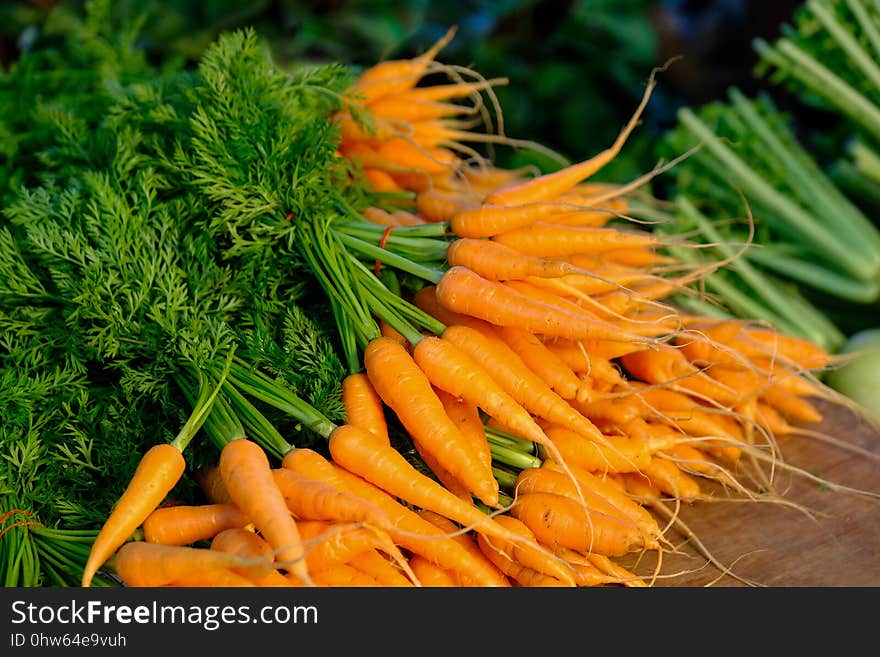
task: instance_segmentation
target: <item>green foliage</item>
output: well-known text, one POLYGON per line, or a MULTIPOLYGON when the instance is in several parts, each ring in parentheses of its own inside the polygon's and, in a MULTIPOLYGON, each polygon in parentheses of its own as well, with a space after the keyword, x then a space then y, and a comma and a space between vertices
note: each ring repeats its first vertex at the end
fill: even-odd
MULTIPOLYGON (((0 500, 5 508, 22 508, 45 527, 92 530, 100 525, 148 446, 173 440, 189 417, 204 375, 215 381, 231 351, 294 401, 292 414, 262 401, 252 403, 227 387, 206 431, 216 447, 244 425, 255 440, 271 442, 275 454, 294 442, 314 440, 307 428, 342 416, 339 385, 345 370, 338 356, 337 327, 299 247, 302 227, 347 207, 358 207, 367 196, 356 184, 338 185, 338 177, 352 175, 335 157, 335 134, 330 118, 351 75, 340 65, 279 68, 253 29, 227 33, 207 50, 196 69, 166 62, 158 69, 136 44, 139 21, 113 21, 109 2, 92 2, 80 19, 64 7, 46 21, 46 31, 0 79, 0 94, 12 109, 2 117, 2 129, 15 137, 0 161, 0 403, 0 500)), ((36 535, 0 554, 6 581, 70 581, 57 564, 40 570, 36 535)), ((188 455, 191 469, 217 455, 210 448, 188 455)), ((190 477, 173 494, 187 500, 198 494, 190 477)))

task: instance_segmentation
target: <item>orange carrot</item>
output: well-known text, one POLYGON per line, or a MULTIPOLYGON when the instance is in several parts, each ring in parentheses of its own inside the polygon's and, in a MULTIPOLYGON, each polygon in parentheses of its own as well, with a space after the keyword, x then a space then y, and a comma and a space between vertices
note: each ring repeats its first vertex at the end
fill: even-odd
POLYGON ((546 174, 511 186, 489 195, 484 199, 485 203, 511 206, 520 205, 539 200, 552 199, 571 190, 613 160, 623 147, 626 140, 635 128, 646 105, 654 84, 652 75, 641 101, 634 114, 618 136, 612 146, 589 159, 566 167, 558 171, 546 174))
POLYGON ((217 587, 221 588, 238 587, 251 587, 256 586, 254 582, 233 570, 228 568, 220 568, 211 570, 202 571, 186 574, 181 577, 161 586, 172 587, 183 587, 187 588, 206 587, 217 587))
POLYGON ((205 497, 210 504, 217 504, 232 503, 227 491, 223 483, 218 465, 210 465, 204 467, 197 471, 196 478, 205 497))
POLYGON ((311 570, 319 571, 332 567, 339 563, 351 563, 355 557, 371 550, 379 550, 393 559, 410 579, 411 582, 418 583, 417 579, 410 569, 407 561, 389 535, 382 530, 368 524, 319 521, 301 521, 299 525, 304 543, 307 547, 306 560, 311 570))
POLYGON ((450 221, 455 214, 465 208, 472 207, 477 201, 470 195, 459 192, 442 191, 435 189, 428 189, 416 194, 416 207, 418 214, 430 222, 450 221))
POLYGON ((566 462, 594 472, 636 472, 649 462, 652 453, 671 445, 674 441, 669 438, 658 438, 648 444, 625 437, 604 434, 608 447, 586 438, 581 434, 564 425, 556 424, 549 424, 544 426, 545 433, 563 456, 566 462))
MULTIPOLYGON (((652 549, 659 543, 662 533, 655 518, 647 510, 628 495, 623 487, 616 483, 612 475, 598 475, 582 469, 577 466, 569 466, 568 472, 559 464, 550 460, 545 460, 540 468, 552 470, 564 474, 573 473, 581 485, 581 489, 594 491, 616 507, 619 513, 638 527, 646 539, 646 547, 652 549)), ((646 479, 641 473, 629 473, 635 478, 646 479)))
POLYGON ((304 554, 297 526, 276 483, 266 454, 259 445, 246 438, 239 438, 226 444, 221 451, 219 464, 224 483, 232 500, 252 521, 254 525, 276 552, 276 560, 281 563, 291 576, 298 578, 304 585, 311 585, 307 566, 303 558, 304 554))
MULTIPOLYGON (((546 552, 530 549, 528 545, 522 546, 494 540, 488 541, 496 549, 506 554, 514 561, 525 567, 547 576, 552 577, 570 586, 576 585, 573 569, 561 558, 548 556, 546 552)), ((503 526, 520 535, 530 543, 536 543, 537 539, 531 530, 520 520, 511 515, 505 514, 495 515, 495 520, 503 526)))
POLYGON ((655 344, 655 340, 627 333, 613 324, 563 309, 558 306, 537 301, 503 283, 488 280, 461 266, 455 266, 446 271, 435 289, 438 302, 445 308, 454 312, 479 318, 497 326, 516 326, 534 333, 573 339, 597 339, 628 343, 655 344))
POLYGON ((509 586, 506 580, 494 567, 488 568, 484 559, 477 559, 457 541, 444 536, 442 531, 380 488, 330 461, 311 449, 299 448, 288 452, 282 462, 282 467, 292 469, 306 476, 320 480, 336 488, 359 496, 381 508, 389 516, 390 526, 385 528, 396 544, 424 557, 443 568, 456 572, 468 573, 479 586, 509 586))
POLYGON ((451 266, 461 265, 490 280, 500 281, 512 279, 525 279, 531 276, 544 277, 557 277, 569 274, 581 274, 585 272, 565 261, 525 255, 499 241, 468 238, 459 238, 451 241, 446 251, 446 261, 451 266))
POLYGON ((359 95, 362 102, 369 103, 390 95, 404 92, 414 87, 422 76, 428 72, 431 64, 442 49, 453 37, 455 33, 455 28, 451 28, 443 37, 436 42, 426 51, 417 57, 406 59, 391 60, 378 63, 365 70, 359 77, 354 86, 355 93, 359 95))
MULTIPOLYGON (((417 511, 419 517, 427 521, 460 545, 474 561, 490 572, 495 573, 499 586, 509 587, 510 583, 505 576, 485 555, 479 548, 474 534, 470 531, 464 532, 461 527, 448 518, 427 509, 421 509, 417 511)), ((472 570, 445 569, 455 578, 458 586, 469 587, 475 587, 482 586, 472 570)))
POLYGON ((655 456, 648 465, 642 469, 642 474, 646 476, 651 483, 661 491, 681 501, 693 501, 701 496, 700 486, 696 479, 684 472, 673 462, 663 457, 655 456))
POLYGON ((345 419, 347 423, 355 425, 373 434, 382 442, 390 444, 382 400, 376 392, 367 375, 362 372, 346 375, 342 383, 342 401, 345 413, 345 419))
POLYGON ((385 545, 385 540, 378 532, 359 523, 335 522, 312 520, 304 520, 297 523, 306 553, 305 558, 310 571, 320 571, 341 563, 348 563, 352 557, 364 551, 385 545))
POLYGON ((458 497, 467 501, 472 501, 472 496, 468 488, 441 464, 429 450, 425 448, 417 438, 412 437, 413 444, 417 452, 427 467, 444 487, 458 497))
POLYGON ((443 405, 449 417, 459 429, 467 441, 474 446, 481 461, 486 467, 491 468, 492 464, 491 450, 487 439, 484 425, 477 404, 470 403, 443 390, 437 389, 435 392, 443 405))
POLYGON ((332 432, 329 439, 330 452, 334 461, 347 470, 362 477, 389 493, 417 507, 434 511, 478 532, 492 537, 522 543, 521 537, 500 526, 489 516, 482 512, 479 508, 460 499, 432 479, 420 473, 396 449, 377 444, 363 431, 349 425, 342 425, 332 432))
MULTIPOLYGON (((512 429, 517 434, 539 443, 548 443, 547 438, 527 410, 514 400, 486 369, 472 358, 469 352, 458 347, 459 342, 435 336, 426 336, 414 347, 413 358, 433 385, 480 408, 512 429)), ((444 334, 451 330, 461 329, 471 331, 465 327, 450 327, 444 334)))
POLYGON ((347 563, 338 563, 330 567, 313 573, 313 578, 317 587, 380 587, 379 582, 372 576, 362 571, 347 563))
POLYGON ((354 556, 348 563, 362 572, 373 577, 377 582, 379 586, 388 587, 409 587, 422 585, 417 575, 410 565, 409 560, 405 561, 407 570, 411 573, 411 577, 406 575, 402 570, 377 549, 372 549, 354 556))
POLYGON ((220 569, 230 569, 242 564, 243 560, 236 555, 204 548, 165 545, 140 541, 129 541, 119 548, 115 556, 114 567, 121 580, 128 586, 137 587, 162 586, 194 574, 220 569))
POLYGON ((624 367, 633 377, 652 384, 662 384, 672 388, 685 390, 702 398, 726 406, 732 405, 740 401, 738 392, 716 381, 690 362, 676 347, 661 345, 654 349, 631 352, 621 357, 621 362, 624 367))
POLYGON ((594 552, 608 556, 619 556, 645 548, 644 536, 637 526, 621 519, 584 508, 579 502, 566 496, 552 493, 535 492, 517 496, 510 513, 528 526, 541 543, 550 546, 559 545, 584 552, 594 552))
POLYGON ((422 587, 458 587, 459 585, 453 574, 428 560, 420 555, 414 555, 409 560, 410 566, 422 585, 422 587))
POLYGON ((583 401, 591 397, 591 388, 581 380, 567 364, 542 341, 535 335, 518 327, 498 327, 497 333, 506 344, 520 357, 527 367, 537 374, 556 393, 565 400, 578 399, 583 401))
MULTIPOLYGON (((565 496, 580 503, 577 490, 571 479, 557 468, 539 467, 523 469, 517 476, 514 488, 515 496, 526 495, 537 492, 544 493, 551 493, 565 496)), ((582 489, 587 508, 591 512, 599 512, 629 524, 635 524, 620 511, 612 502, 590 487, 584 485, 582 489)))
POLYGON ((180 450, 176 446, 169 444, 159 444, 150 448, 143 456, 131 480, 106 520, 93 543, 82 575, 81 586, 88 587, 95 573, 119 547, 123 544, 165 497, 178 482, 185 469, 185 460, 180 450))
MULTIPOLYGON (((552 422, 569 426, 583 435, 600 443, 608 444, 605 437, 591 421, 579 413, 555 392, 537 375, 500 339, 489 339, 481 332, 465 326, 450 326, 443 332, 443 339, 456 345, 491 374, 502 388, 529 413, 552 422)), ((522 436, 553 449, 553 445, 542 433, 533 432, 522 436)), ((497 419, 506 421, 503 416, 497 419)))
POLYGON ((274 557, 272 548, 263 538, 253 531, 242 528, 232 528, 220 532, 212 540, 210 549, 235 554, 251 565, 243 565, 235 567, 234 571, 238 574, 245 577, 257 586, 286 587, 297 586, 295 581, 282 575, 274 565, 274 557))
POLYGON ((288 509, 298 520, 311 520, 349 522, 367 522, 383 528, 388 526, 390 521, 382 509, 358 496, 344 491, 340 491, 319 480, 313 479, 291 469, 282 467, 272 469, 272 476, 286 503, 288 509))
POLYGON ((509 247, 524 255, 540 258, 562 258, 580 253, 606 252, 614 249, 656 247, 660 244, 657 236, 647 231, 629 230, 607 227, 586 227, 540 222, 536 222, 530 226, 514 229, 495 235, 492 240, 509 247))
POLYGON ((433 391, 430 381, 411 356, 402 346, 383 336, 370 341, 364 352, 364 361, 368 377, 382 400, 393 410, 409 433, 419 439, 423 448, 431 452, 440 464, 488 506, 495 506, 498 501, 498 485, 492 474, 483 467, 474 450, 470 449, 460 431, 449 418, 442 404, 433 391))
POLYGON ((533 587, 565 587, 571 585, 554 577, 530 568, 514 560, 511 556, 485 536, 479 535, 477 539, 479 547, 491 562, 499 568, 499 570, 520 586, 533 587))
POLYGON ((214 537, 218 533, 226 529, 243 527, 250 523, 250 519, 234 504, 181 505, 162 507, 155 510, 144 520, 142 527, 145 541, 170 545, 186 545, 214 537))

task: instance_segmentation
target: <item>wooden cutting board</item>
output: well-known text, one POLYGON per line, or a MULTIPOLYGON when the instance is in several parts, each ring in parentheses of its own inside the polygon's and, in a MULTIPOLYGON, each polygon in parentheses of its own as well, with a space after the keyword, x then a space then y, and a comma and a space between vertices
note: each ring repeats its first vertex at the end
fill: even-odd
MULTIPOLYGON (((777 587, 880 587, 880 431, 867 425, 848 409, 819 402, 824 418, 820 425, 811 428, 872 453, 868 456, 807 436, 792 436, 779 440, 781 453, 787 464, 839 485, 871 492, 873 497, 829 488, 805 476, 780 468, 775 475, 776 488, 786 500, 812 511, 812 517, 794 507, 764 502, 696 502, 681 509, 680 517, 714 557, 748 582, 725 574, 707 561, 681 533, 671 529, 667 536, 677 544, 675 552, 664 552, 660 577, 654 586, 716 586, 739 587, 753 585, 777 587)), ((643 556, 635 572, 650 571, 655 561, 643 556)))

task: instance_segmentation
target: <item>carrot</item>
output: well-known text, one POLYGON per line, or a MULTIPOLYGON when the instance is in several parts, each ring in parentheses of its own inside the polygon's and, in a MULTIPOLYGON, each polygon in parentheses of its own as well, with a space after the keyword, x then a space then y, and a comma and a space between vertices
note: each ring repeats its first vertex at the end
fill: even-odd
POLYGON ((491 324, 482 319, 452 311, 441 305, 437 297, 435 285, 425 285, 413 297, 413 304, 445 325, 465 325, 481 330, 493 328, 491 324))
POLYGON ((451 266, 461 265, 489 280, 501 281, 511 279, 525 279, 531 276, 544 277, 557 277, 569 274, 583 274, 584 271, 565 261, 526 255, 499 241, 458 237, 451 241, 446 251, 446 261, 451 266))
POLYGON ((114 567, 121 580, 128 586, 137 587, 163 586, 191 575, 219 569, 230 569, 242 564, 243 560, 236 555, 204 548, 165 545, 140 541, 128 541, 116 552, 114 567))
POLYGON ((472 501, 472 497, 471 493, 465 485, 461 482, 439 462, 432 453, 421 444, 421 441, 413 437, 412 442, 417 452, 427 467, 441 484, 448 490, 460 498, 467 501, 472 501))
POLYGON ((131 535, 142 523, 147 516, 153 511, 177 483, 185 470, 185 460, 180 449, 171 444, 159 444, 150 448, 143 456, 131 480, 100 530, 92 546, 82 574, 81 587, 88 587, 95 573, 107 560, 131 535))
MULTIPOLYGON (((397 183, 391 175, 382 169, 369 167, 364 167, 363 172, 366 179, 372 189, 378 192, 395 193, 395 194, 407 191, 397 183)), ((382 215, 371 211, 370 216, 368 216, 365 210, 364 214, 367 219, 375 223, 380 223, 383 216, 390 218, 390 214, 386 212, 382 215)), ((377 207, 371 210, 379 210, 377 207)), ((390 225, 383 222, 382 225, 390 225)))
POLYGON ((413 358, 434 386, 479 407, 511 428, 513 432, 535 442, 546 443, 548 439, 529 413, 484 369, 483 364, 475 361, 469 352, 458 347, 459 341, 445 339, 447 332, 460 328, 471 331, 465 327, 450 327, 444 333, 444 337, 426 336, 414 347, 413 358))
POLYGON ((407 93, 403 93, 377 99, 369 104, 369 111, 373 116, 399 121, 405 124, 446 118, 471 112, 471 108, 460 104, 436 100, 413 100, 407 97, 407 93))
POLYGON ((818 345, 806 339, 784 334, 770 329, 751 327, 745 327, 742 332, 741 337, 735 341, 735 345, 743 354, 772 356, 783 362, 795 363, 804 368, 823 368, 831 364, 832 358, 828 352, 818 345))
POLYGON ((696 479, 684 472, 673 462, 665 458, 655 456, 647 466, 642 469, 642 474, 646 476, 648 480, 662 492, 682 501, 693 501, 701 496, 700 486, 696 479))
POLYGON ((659 246, 659 240, 657 236, 647 231, 634 230, 606 227, 587 227, 541 222, 536 222, 528 226, 507 231, 493 236, 492 240, 509 247, 524 255, 540 258, 562 258, 579 253, 587 253, 602 252, 625 248, 642 248, 659 246))
POLYGON ((383 403, 373 387, 367 375, 362 372, 346 375, 342 383, 342 401, 345 413, 345 422, 355 425, 373 434, 382 442, 390 444, 383 403))
POLYGON ((554 577, 530 568, 516 561, 512 558, 499 547, 494 544, 486 537, 479 534, 477 540, 480 549, 495 566, 519 586, 534 587, 565 587, 571 585, 554 577))
POLYGON ((546 220, 575 207, 565 202, 555 201, 537 202, 515 206, 507 206, 483 203, 475 207, 464 207, 449 219, 450 230, 453 235, 460 238, 480 239, 495 236, 508 231, 530 226, 539 221, 546 220))
POLYGON ((161 586, 172 587, 184 587, 188 588, 203 587, 217 587, 221 588, 242 587, 254 587, 255 583, 249 579, 229 568, 221 568, 210 570, 197 572, 186 574, 181 577, 161 586))
MULTIPOLYGON (((590 565, 610 579, 614 582, 630 587, 644 587, 649 586, 643 579, 606 556, 594 553, 585 555, 590 565)), ((570 560, 574 558, 569 557, 570 560)))
POLYGON ((668 385, 672 390, 681 389, 707 400, 726 406, 735 404, 739 399, 738 392, 716 381, 690 362, 677 348, 667 345, 661 345, 655 349, 635 351, 622 356, 620 360, 623 366, 633 377, 649 383, 668 385))
MULTIPOLYGON (((573 569, 564 560, 557 558, 549 558, 546 552, 533 550, 527 545, 523 546, 492 540, 492 546, 507 555, 514 561, 530 569, 547 576, 552 577, 567 585, 572 586, 576 585, 573 569)), ((532 531, 520 520, 511 515, 501 514, 494 518, 498 523, 519 534, 530 543, 534 544, 538 541, 532 531)))
POLYGON ((305 586, 311 584, 297 525, 286 505, 285 499, 277 486, 266 454, 259 445, 246 438, 238 438, 227 443, 221 451, 219 465, 225 486, 232 500, 252 521, 254 525, 276 552, 276 560, 283 564, 289 575, 298 578, 305 586))
POLYGON ((366 522, 381 527, 388 527, 389 520, 382 509, 358 496, 344 491, 340 491, 321 481, 306 476, 288 468, 272 468, 272 476, 283 497, 288 509, 296 519, 303 520, 335 521, 342 522, 366 522))
POLYGON ((645 548, 644 536, 637 526, 621 519, 584 508, 579 502, 566 496, 552 493, 535 492, 517 496, 510 513, 529 527, 540 543, 550 546, 560 545, 584 552, 594 552, 611 556, 619 556, 645 548))
POLYGON ((362 571, 347 563, 339 563, 328 568, 314 572, 313 576, 316 586, 321 587, 380 587, 379 582, 372 576, 362 571))
POLYGON ((218 465, 209 465, 199 469, 196 473, 196 478, 205 497, 210 504, 218 504, 231 503, 231 499, 226 491, 218 465))
POLYGON ((484 203, 511 206, 524 204, 540 200, 552 199, 570 190, 613 160, 623 147, 626 140, 637 125, 654 85, 653 74, 642 98, 634 114, 610 147, 589 159, 569 166, 555 172, 550 173, 513 185, 489 195, 484 199, 484 203))
MULTIPOLYGON (((470 82, 457 82, 449 84, 441 84, 412 88, 399 94, 398 98, 407 102, 433 102, 467 97, 481 91, 489 90, 494 86, 506 84, 507 78, 496 78, 488 80, 481 80, 470 82)), ((493 170, 485 175, 488 181, 507 181, 506 170, 493 170)))
POLYGON ((409 561, 410 565, 423 587, 430 587, 434 588, 443 587, 458 587, 459 585, 453 574, 449 571, 444 569, 418 554, 411 556, 409 561))
POLYGON ((788 421, 807 424, 820 422, 824 417, 810 401, 776 386, 772 386, 763 390, 760 399, 780 412, 788 421))
POLYGON ((385 587, 402 587, 421 586, 421 582, 411 567, 408 560, 404 561, 407 569, 412 574, 410 579, 404 572, 377 549, 372 549, 354 556, 348 563, 359 570, 375 578, 379 585, 385 587))
POLYGON ((497 333, 500 337, 520 358, 526 366, 534 372, 557 394, 562 398, 567 400, 576 399, 583 401, 591 397, 591 389, 584 381, 580 379, 562 358, 554 352, 534 334, 515 326, 498 327, 497 333))
POLYGON ((379 337, 370 341, 364 351, 364 362, 368 377, 382 400, 393 410, 409 433, 420 441, 424 449, 431 452, 439 463, 481 500, 489 506, 495 506, 498 501, 498 485, 490 471, 483 467, 474 450, 470 449, 460 431, 449 418, 442 404, 433 391, 430 381, 409 353, 400 345, 384 337, 379 337))
POLYGON ((257 586, 286 587, 297 586, 295 581, 282 575, 274 565, 274 557, 272 548, 263 538, 253 531, 243 528, 231 528, 220 532, 212 539, 210 549, 234 554, 249 562, 259 562, 262 557, 265 562, 252 565, 243 565, 233 568, 234 572, 245 577, 257 586))
POLYGON ((508 586, 507 580, 493 567, 487 568, 484 559, 477 559, 458 542, 443 535, 441 530, 377 486, 329 461, 312 449, 298 448, 287 453, 282 462, 282 467, 288 468, 310 477, 321 480, 339 490, 343 490, 359 496, 381 508, 389 516, 390 526, 384 527, 396 544, 424 557, 443 568, 451 571, 468 573, 480 586, 508 586))
POLYGON ((303 520, 297 523, 306 550, 305 559, 309 566, 309 571, 320 571, 331 567, 339 563, 348 563, 353 556, 371 549, 385 546, 386 542, 378 532, 359 523, 337 522, 318 520, 303 520))
POLYGON ((441 148, 428 148, 415 144, 411 140, 401 137, 396 137, 384 141, 378 144, 374 150, 380 160, 385 162, 386 169, 390 171, 393 177, 400 182, 395 173, 415 173, 419 174, 417 190, 425 189, 429 183, 426 176, 446 174, 456 163, 457 159, 451 152, 441 148))
POLYGON ((417 57, 380 62, 365 70, 354 84, 354 91, 360 98, 361 102, 369 103, 390 95, 404 92, 414 87, 420 78, 427 73, 433 61, 442 49, 453 37, 456 31, 453 27, 426 51, 417 57))
POLYGON ((332 432, 329 439, 330 452, 333 460, 348 471, 359 475, 389 493, 415 506, 434 511, 478 532, 500 539, 521 542, 521 538, 498 524, 474 505, 463 501, 432 479, 420 473, 395 449, 376 444, 363 431, 349 425, 342 425, 332 432))
MULTIPOLYGON (((577 490, 569 477, 558 468, 544 467, 522 469, 517 476, 514 486, 514 491, 517 496, 535 493, 552 493, 558 495, 562 495, 580 503, 577 490)), ((588 512, 598 512, 617 519, 627 524, 638 525, 629 518, 612 502, 588 485, 581 487, 588 512)))
MULTIPOLYGON (((616 479, 616 474, 600 475, 590 472, 576 466, 571 466, 570 471, 576 476, 582 487, 592 490, 607 500, 617 508, 623 516, 637 525, 646 536, 659 540, 661 534, 656 519, 643 507, 626 494, 625 488, 616 479)), ((542 462, 541 468, 567 473, 561 465, 551 460, 546 460, 542 462)), ((640 473, 621 473, 621 475, 630 474, 635 478, 647 479, 640 473)))
POLYGON ((657 439, 651 445, 625 437, 604 434, 605 440, 611 447, 606 446, 586 438, 581 434, 564 425, 556 424, 549 424, 544 426, 545 433, 565 459, 566 463, 579 466, 589 471, 600 472, 637 472, 649 462, 652 453, 668 446, 673 442, 669 439, 657 439))
POLYGON ((488 280, 461 266, 453 266, 445 272, 435 289, 438 302, 445 308, 454 312, 479 318, 497 326, 516 326, 534 333, 573 339, 597 339, 628 343, 654 344, 655 340, 627 333, 615 325, 552 305, 534 300, 502 283, 488 280))
MULTIPOLYGON (((590 420, 580 414, 558 395, 537 375, 500 339, 489 339, 481 332, 465 326, 450 326, 443 332, 443 339, 456 345, 476 362, 484 367, 504 390, 528 412, 547 421, 569 426, 583 435, 600 443, 608 444, 604 436, 590 420)), ((553 445, 544 434, 533 431, 522 435, 553 450, 553 445)), ((502 415, 501 420, 507 421, 502 415)))
POLYGON ((250 523, 250 519, 234 504, 184 505, 162 507, 155 510, 145 519, 142 526, 145 541, 170 545, 186 545, 214 537, 218 533, 226 529, 243 527, 250 523))
POLYGON ((455 396, 443 390, 436 389, 436 393, 449 417, 459 429, 466 440, 476 448, 478 457, 486 467, 491 468, 492 460, 490 446, 487 439, 484 425, 477 405, 455 396))
POLYGON ((429 222, 435 222, 450 221, 457 213, 466 208, 473 207, 476 201, 471 195, 459 192, 451 192, 434 189, 428 189, 416 194, 416 208, 419 215, 429 222))
MULTIPOLYGON (((474 534, 470 532, 464 532, 461 527, 448 518, 428 509, 421 509, 417 511, 419 517, 427 521, 460 545, 474 561, 490 572, 495 573, 500 586, 509 587, 510 583, 505 576, 485 555, 479 548, 474 534)), ((455 578, 458 586, 471 587, 482 586, 471 570, 445 569, 455 578)))
POLYGON ((371 550, 379 550, 392 558, 411 579, 411 582, 418 583, 417 579, 410 569, 408 563, 403 555, 387 533, 369 524, 320 521, 301 521, 299 525, 304 542, 307 546, 306 559, 310 569, 317 571, 328 569, 340 563, 351 563, 355 557, 371 550))

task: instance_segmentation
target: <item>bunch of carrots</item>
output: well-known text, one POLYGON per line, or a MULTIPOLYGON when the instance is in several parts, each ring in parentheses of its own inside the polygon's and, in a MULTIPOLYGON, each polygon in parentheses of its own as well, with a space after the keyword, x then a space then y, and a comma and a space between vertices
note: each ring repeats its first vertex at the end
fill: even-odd
MULTIPOLYGON (((698 280, 706 272, 677 261, 664 249, 688 245, 630 218, 632 194, 658 172, 622 185, 588 181, 615 157, 638 124, 654 83, 652 75, 639 107, 611 147, 592 158, 544 175, 496 168, 466 142, 515 143, 473 129, 491 114, 479 98, 501 80, 488 80, 434 60, 453 31, 418 58, 377 63, 356 81, 348 109, 338 114, 340 155, 358 164, 375 191, 377 203, 363 211, 364 220, 384 227, 379 247, 387 248, 389 235, 431 223, 442 229, 446 243, 443 271, 436 281, 399 293, 444 329, 401 333, 382 320, 382 333, 363 348, 362 368, 341 381, 345 423, 311 422, 326 440, 326 451, 291 447, 277 465, 247 436, 229 441, 201 480, 207 502, 200 506, 160 506, 182 471, 179 448, 164 464, 145 463, 95 542, 83 585, 109 560, 124 583, 136 586, 648 586, 659 574, 670 528, 688 529, 676 517, 675 506, 725 496, 773 498, 772 473, 785 466, 775 439, 786 434, 819 435, 808 428, 823 419, 816 399, 842 401, 822 384, 817 374, 834 365, 835 357, 813 344, 756 322, 687 314, 666 300, 673 293, 699 293, 698 280), (622 560, 651 551, 658 555, 652 572, 640 576, 622 560), (391 425, 405 436, 418 458, 407 455, 391 437, 391 425), (449 84, 419 86, 425 75, 447 73, 449 84)), ((308 418, 320 418, 320 410, 307 408, 308 418)))

